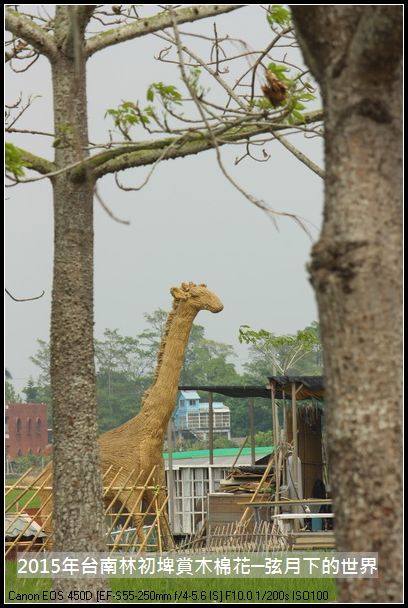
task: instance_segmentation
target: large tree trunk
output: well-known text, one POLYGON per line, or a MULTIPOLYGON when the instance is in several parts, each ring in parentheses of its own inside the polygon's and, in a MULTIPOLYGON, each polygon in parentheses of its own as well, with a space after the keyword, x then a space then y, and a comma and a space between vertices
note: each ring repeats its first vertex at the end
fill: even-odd
MULTIPOLYGON (((53 457, 54 519, 54 551, 105 551, 103 523, 102 487, 97 424, 93 335, 93 184, 90 176, 85 175, 80 183, 72 181, 69 171, 53 177, 55 234, 54 243, 54 268, 51 325, 51 380, 53 399, 54 452, 53 457)), ((56 128, 55 160, 58 167, 68 166, 84 158, 88 144, 85 75, 85 62, 79 47, 74 47, 62 53, 52 67, 54 95, 54 116, 56 128)), ((61 46, 68 26, 68 7, 58 6, 57 11, 56 39, 61 31, 61 46)), ((88 582, 84 585, 74 581, 58 582, 59 589, 100 589, 99 583, 88 582)))
POLYGON ((350 602, 373 602, 402 601, 402 450, 401 417, 402 346, 401 342, 402 290, 401 186, 402 182, 401 71, 401 32, 402 14, 399 7, 375 6, 294 6, 292 10, 305 58, 321 86, 324 104, 326 172, 324 223, 320 239, 313 249, 310 269, 317 296, 321 326, 329 417, 328 423, 329 459, 335 505, 337 550, 342 551, 373 551, 379 553, 379 579, 345 580, 339 584, 340 600, 350 602))

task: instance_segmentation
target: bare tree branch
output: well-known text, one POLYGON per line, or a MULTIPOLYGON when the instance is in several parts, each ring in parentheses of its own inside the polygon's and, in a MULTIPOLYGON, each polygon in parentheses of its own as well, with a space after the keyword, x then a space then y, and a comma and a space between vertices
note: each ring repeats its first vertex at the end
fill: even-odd
POLYGON ((7 132, 14 133, 37 135, 39 135, 51 137, 55 138, 55 134, 41 131, 26 129, 19 129, 12 127, 6 127, 5 131, 7 132))
POLYGON ((7 131, 10 130, 26 111, 33 103, 36 98, 41 97, 37 95, 33 97, 31 95, 25 103, 22 103, 22 96, 20 95, 19 99, 16 104, 10 107, 6 106, 5 121, 7 131), (15 110, 18 109, 17 115, 13 116, 11 110, 15 110))
POLYGON ((222 161, 218 142, 214 131, 207 121, 205 114, 195 89, 186 72, 183 56, 183 49, 177 23, 174 14, 174 10, 170 8, 170 12, 172 19, 174 33, 179 61, 179 66, 183 81, 187 87, 201 117, 207 128, 210 141, 211 140, 212 146, 215 150, 218 164, 223 174, 230 183, 248 200, 263 211, 267 213, 274 223, 277 229, 277 224, 276 217, 279 216, 287 217, 297 222, 312 241, 311 236, 303 222, 299 217, 291 213, 279 211, 270 207, 266 202, 254 196, 243 188, 229 173, 226 169, 222 161))
POLYGON ((17 302, 22 302, 36 300, 42 298, 45 293, 44 289, 41 294, 39 296, 27 298, 18 298, 14 297, 5 287, 5 291, 9 297, 13 300, 17 302))
POLYGON ((285 138, 279 135, 272 130, 271 131, 274 135, 277 140, 297 158, 309 168, 323 179, 324 179, 325 173, 323 169, 322 169, 304 154, 285 138))
POLYGON ((95 187, 94 194, 97 200, 106 213, 115 221, 123 224, 128 225, 131 223, 127 220, 123 220, 115 216, 103 200, 98 191, 95 187))
MULTIPOLYGON (((242 110, 247 111, 248 105, 242 102, 241 100, 235 93, 228 85, 223 78, 220 77, 219 73, 218 64, 219 62, 216 63, 216 71, 212 70, 208 65, 208 63, 204 61, 194 53, 187 47, 183 45, 182 50, 185 52, 210 74, 224 89, 228 94, 237 104, 242 110)), ((173 44, 176 44, 175 40, 170 36, 163 36, 161 37, 169 41, 173 44)))
POLYGON ((16 36, 20 37, 30 44, 35 49, 40 53, 46 56, 52 61, 57 55, 57 49, 51 37, 45 32, 43 28, 38 25, 32 20, 9 8, 6 9, 5 22, 5 28, 16 36))
MULTIPOLYGON (((86 162, 94 171, 94 176, 98 178, 109 173, 114 173, 129 168, 154 164, 161 156, 163 160, 179 158, 196 154, 214 147, 212 138, 207 134, 192 131, 191 133, 180 138, 177 146, 177 138, 171 137, 150 142, 139 142, 97 154, 86 162), (167 149, 165 156, 162 152, 167 149)), ((274 131, 292 128, 297 124, 287 125, 274 125, 269 121, 262 122, 239 128, 232 128, 228 130, 224 127, 213 131, 219 146, 240 142, 244 142, 258 135, 271 132, 271 127, 274 131)), ((321 121, 323 116, 321 110, 305 115, 305 122, 298 123, 302 125, 321 121)), ((80 173, 84 168, 78 167, 73 173, 80 173)))
MULTIPOLYGON (((90 56, 96 52, 110 46, 170 27, 173 23, 169 12, 165 11, 152 17, 140 19, 132 23, 98 34, 87 40, 85 50, 87 56, 90 56)), ((224 14, 245 6, 246 5, 195 5, 191 7, 174 10, 177 23, 182 23, 191 22, 220 14, 224 14)))

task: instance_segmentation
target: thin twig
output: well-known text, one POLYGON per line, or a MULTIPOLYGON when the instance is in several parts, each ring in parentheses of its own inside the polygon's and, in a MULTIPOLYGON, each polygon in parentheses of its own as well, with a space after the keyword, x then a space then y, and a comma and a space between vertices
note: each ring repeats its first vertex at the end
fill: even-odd
POLYGON ((276 216, 286 216, 296 221, 309 237, 312 241, 312 237, 301 219, 294 214, 274 210, 264 201, 258 199, 251 194, 245 191, 231 176, 224 167, 221 157, 219 146, 213 131, 208 122, 195 91, 190 82, 187 76, 183 56, 183 49, 176 20, 174 14, 173 9, 169 8, 172 20, 180 66, 182 78, 191 95, 202 118, 206 126, 216 152, 217 161, 222 172, 227 179, 247 200, 267 213, 274 223, 277 229, 276 216))
POLYGON ((297 158, 320 177, 324 180, 325 174, 324 169, 322 169, 304 154, 299 150, 291 143, 287 139, 276 133, 271 128, 271 131, 274 135, 277 140, 297 158))
POLYGON ((105 204, 103 200, 99 194, 97 189, 95 186, 94 193, 94 194, 101 206, 110 217, 115 221, 122 224, 129 225, 130 225, 130 221, 121 219, 116 217, 106 204, 105 204))
POLYGON ((45 292, 43 289, 42 293, 39 296, 27 298, 17 298, 14 296, 5 288, 5 291, 10 298, 14 301, 19 302, 23 302, 36 300, 41 298, 44 296, 45 292))

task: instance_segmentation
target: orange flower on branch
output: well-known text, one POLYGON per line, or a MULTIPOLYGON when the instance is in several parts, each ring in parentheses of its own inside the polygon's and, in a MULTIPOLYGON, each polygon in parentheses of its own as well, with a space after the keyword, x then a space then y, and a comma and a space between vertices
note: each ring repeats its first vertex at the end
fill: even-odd
POLYGON ((275 107, 279 106, 286 99, 287 95, 287 87, 274 75, 268 70, 265 70, 265 74, 266 80, 265 84, 261 87, 264 95, 271 103, 275 107))

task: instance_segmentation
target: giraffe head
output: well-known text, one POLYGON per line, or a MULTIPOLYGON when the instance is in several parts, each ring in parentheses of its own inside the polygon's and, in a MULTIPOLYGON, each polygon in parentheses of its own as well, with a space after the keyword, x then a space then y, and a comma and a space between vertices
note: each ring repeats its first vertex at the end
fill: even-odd
POLYGON ((183 302, 197 311, 202 310, 209 310, 210 312, 217 313, 223 310, 223 305, 219 298, 212 292, 208 290, 206 285, 204 284, 197 285, 191 282, 189 283, 182 283, 181 287, 174 287, 170 290, 173 297, 176 301, 183 302))

